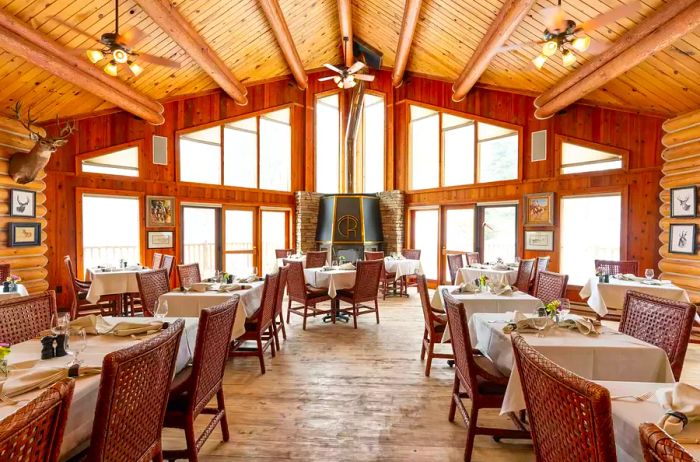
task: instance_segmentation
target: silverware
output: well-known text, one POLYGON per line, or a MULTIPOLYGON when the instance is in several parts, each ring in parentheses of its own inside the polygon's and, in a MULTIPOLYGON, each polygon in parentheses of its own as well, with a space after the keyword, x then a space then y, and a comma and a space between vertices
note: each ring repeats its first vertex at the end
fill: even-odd
POLYGON ((628 395, 612 396, 611 399, 612 400, 633 399, 639 402, 642 402, 647 400, 653 396, 655 392, 647 392, 637 395, 628 395))

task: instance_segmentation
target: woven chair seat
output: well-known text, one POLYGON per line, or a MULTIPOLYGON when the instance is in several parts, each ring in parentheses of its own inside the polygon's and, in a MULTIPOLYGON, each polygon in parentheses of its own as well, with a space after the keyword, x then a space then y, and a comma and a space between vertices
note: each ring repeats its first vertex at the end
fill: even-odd
POLYGON ((440 322, 434 321, 433 327, 434 327, 435 332, 439 333, 443 333, 446 329, 447 325, 447 320, 446 315, 436 315, 437 319, 445 322, 440 322))
POLYGON ((176 396, 181 394, 190 386, 189 382, 192 372, 192 366, 187 367, 177 374, 176 374, 171 383, 170 392, 170 397, 176 396))
POLYGON ((477 381, 479 389, 479 392, 488 395, 502 395, 505 393, 507 386, 507 377, 500 373, 491 360, 484 356, 479 356, 475 355, 474 358, 476 364, 482 369, 495 377, 502 378, 503 381, 496 382, 481 375, 477 375, 477 381))
MULTIPOLYGON (((337 298, 342 301, 349 303, 353 303, 354 296, 355 294, 353 289, 342 289, 337 291, 337 298)), ((369 296, 364 299, 356 299, 355 302, 360 303, 372 301, 376 298, 369 296)))
POLYGON ((329 293, 327 288, 321 288, 315 287, 309 284, 306 285, 306 290, 309 295, 316 296, 325 294, 329 293))

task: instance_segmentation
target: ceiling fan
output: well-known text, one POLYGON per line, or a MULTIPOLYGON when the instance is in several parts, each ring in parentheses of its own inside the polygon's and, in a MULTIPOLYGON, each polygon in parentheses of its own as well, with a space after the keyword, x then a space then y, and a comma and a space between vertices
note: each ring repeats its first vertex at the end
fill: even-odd
POLYGON ((563 0, 558 0, 557 6, 549 7, 542 10, 543 21, 546 27, 543 36, 544 40, 501 47, 498 52, 508 52, 532 46, 542 46, 542 52, 531 61, 539 70, 543 67, 549 57, 553 56, 557 51, 561 52, 563 65, 567 67, 572 66, 577 60, 575 52, 587 52, 597 54, 605 50, 608 46, 592 39, 587 34, 600 27, 616 21, 624 17, 630 16, 638 10, 641 2, 636 0, 612 9, 580 24, 571 19, 567 19, 561 4, 563 0))
MULTIPOLYGON (((374 81, 375 77, 374 75, 366 74, 357 74, 357 72, 366 67, 366 64, 360 61, 357 61, 349 67, 342 66, 338 67, 328 63, 324 64, 325 67, 337 73, 339 75, 319 78, 318 81, 324 81, 333 80, 339 88, 344 89, 354 88, 357 84, 357 80, 370 81, 374 81)), ((347 47, 348 38, 344 37, 345 46, 347 47)))
POLYGON ((127 65, 134 76, 138 76, 144 69, 136 62, 136 59, 154 64, 174 68, 179 68, 181 64, 176 61, 169 59, 152 55, 139 53, 133 50, 134 45, 147 36, 147 34, 135 27, 122 34, 119 33, 119 0, 115 0, 115 27, 114 32, 106 32, 98 39, 54 17, 53 19, 71 28, 84 35, 94 39, 103 45, 103 48, 78 49, 77 51, 85 54, 92 63, 96 64, 105 59, 109 60, 103 68, 104 72, 112 76, 117 76, 120 65, 127 65))

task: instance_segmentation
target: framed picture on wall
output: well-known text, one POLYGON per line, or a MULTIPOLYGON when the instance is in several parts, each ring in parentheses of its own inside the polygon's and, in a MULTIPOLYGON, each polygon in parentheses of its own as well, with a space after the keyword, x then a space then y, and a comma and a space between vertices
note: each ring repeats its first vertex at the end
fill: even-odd
POLYGON ((147 234, 148 249, 154 249, 173 248, 174 244, 174 235, 173 231, 148 231, 147 234))
POLYGON ((16 189, 10 189, 10 216, 27 217, 35 218, 36 216, 36 192, 32 191, 16 189))
POLYGON ((536 194, 529 194, 524 196, 524 212, 525 216, 524 221, 525 226, 554 226, 554 193, 538 193, 536 194))
POLYGON ((171 196, 146 196, 146 227, 175 227, 175 217, 174 213, 175 207, 175 198, 171 196))
POLYGON ((41 239, 41 223, 8 223, 8 246, 11 247, 36 246, 40 245, 41 239))
POLYGON ((525 250, 544 251, 554 251, 554 230, 530 230, 525 232, 525 237, 524 241, 525 245, 525 250))
POLYGON ((673 253, 688 254, 696 254, 696 238, 697 228, 696 224, 670 224, 669 233, 669 252, 673 253))
POLYGON ((692 185, 678 188, 671 188, 670 193, 671 197, 670 212, 671 217, 697 217, 697 186, 692 185))

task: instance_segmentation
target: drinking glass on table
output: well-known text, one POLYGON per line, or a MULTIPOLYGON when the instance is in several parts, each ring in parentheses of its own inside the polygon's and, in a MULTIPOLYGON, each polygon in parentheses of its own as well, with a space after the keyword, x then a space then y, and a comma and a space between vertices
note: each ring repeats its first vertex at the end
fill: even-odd
POLYGON ((646 279, 649 281, 653 279, 655 274, 653 269, 646 269, 644 274, 646 279))
POLYGON ((537 337, 544 337, 543 331, 547 326, 549 318, 545 316, 540 316, 536 315, 533 319, 533 324, 534 326, 538 331, 537 337))
POLYGON ((65 313, 57 313, 52 315, 50 327, 51 332, 55 335, 65 334, 68 328, 69 324, 69 314, 64 312, 65 313))
POLYGON ((154 317, 157 319, 162 319, 166 317, 168 313, 168 304, 166 300, 161 301, 157 300, 155 303, 154 310, 154 317))
POLYGON ((69 355, 73 356, 73 360, 68 364, 71 366, 83 363, 79 358, 79 354, 84 351, 87 345, 87 340, 86 333, 84 328, 80 328, 78 329, 69 329, 68 334, 65 338, 65 350, 69 355))

